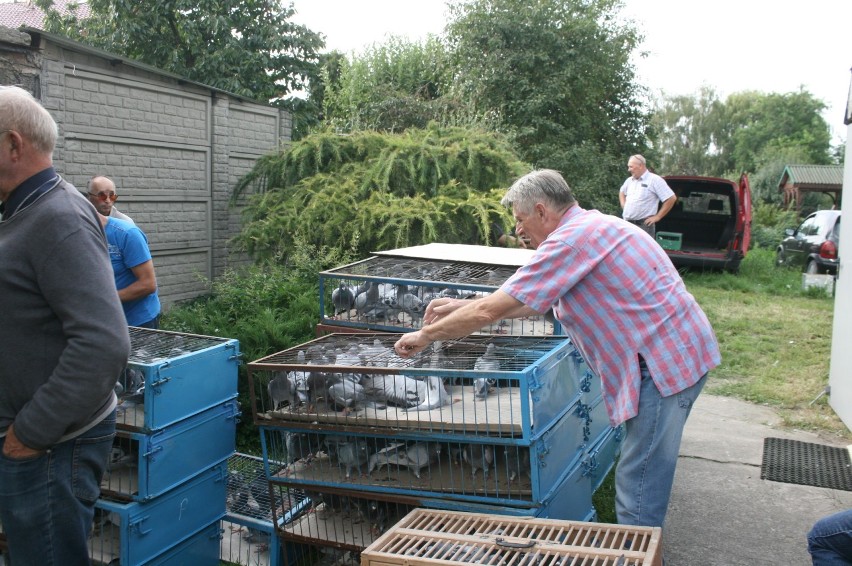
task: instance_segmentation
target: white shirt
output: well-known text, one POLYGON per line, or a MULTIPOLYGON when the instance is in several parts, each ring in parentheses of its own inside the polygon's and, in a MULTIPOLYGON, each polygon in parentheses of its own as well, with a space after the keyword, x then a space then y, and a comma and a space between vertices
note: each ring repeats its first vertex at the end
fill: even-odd
POLYGON ((674 193, 664 180, 660 176, 646 170, 643 175, 636 179, 631 176, 625 181, 620 189, 621 193, 625 194, 625 205, 623 211, 624 220, 638 221, 657 214, 660 203, 669 199, 674 193))

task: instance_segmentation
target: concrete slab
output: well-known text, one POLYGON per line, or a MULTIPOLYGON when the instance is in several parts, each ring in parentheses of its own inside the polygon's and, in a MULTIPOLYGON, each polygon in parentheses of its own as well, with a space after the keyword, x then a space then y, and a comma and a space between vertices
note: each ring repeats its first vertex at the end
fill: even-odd
POLYGON ((781 428, 781 420, 772 409, 729 398, 702 394, 695 406, 685 429, 675 481, 663 536, 666 566, 743 566, 810 565, 811 561, 807 551, 806 534, 816 520, 826 515, 852 507, 852 492, 834 490, 762 480, 760 476, 764 437, 777 437, 839 446, 843 445, 812 433, 781 428))

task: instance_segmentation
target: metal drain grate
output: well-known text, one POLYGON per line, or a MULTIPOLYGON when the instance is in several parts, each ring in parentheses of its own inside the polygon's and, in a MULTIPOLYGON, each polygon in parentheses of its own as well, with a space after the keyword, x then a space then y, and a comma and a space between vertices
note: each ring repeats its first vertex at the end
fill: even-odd
POLYGON ((777 438, 765 438, 761 472, 761 478, 773 481, 842 490, 852 491, 852 464, 848 448, 777 438))

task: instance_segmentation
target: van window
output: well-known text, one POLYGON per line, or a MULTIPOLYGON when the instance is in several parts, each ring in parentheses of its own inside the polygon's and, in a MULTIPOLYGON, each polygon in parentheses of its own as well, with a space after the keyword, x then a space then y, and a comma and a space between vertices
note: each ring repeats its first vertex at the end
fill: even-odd
POLYGON ((692 192, 678 201, 683 203, 683 211, 688 212, 726 216, 731 216, 730 200, 727 196, 711 193, 692 192))

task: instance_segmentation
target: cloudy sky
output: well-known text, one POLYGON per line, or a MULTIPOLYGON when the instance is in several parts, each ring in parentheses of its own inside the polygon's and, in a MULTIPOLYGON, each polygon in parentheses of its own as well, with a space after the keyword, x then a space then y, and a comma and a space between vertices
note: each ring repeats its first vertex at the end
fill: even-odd
MULTIPOLYGON (((825 115, 837 142, 847 136, 843 119, 852 73, 852 0, 811 0, 802 3, 772 2, 768 0, 716 0, 712 3, 664 0, 625 0, 624 14, 638 24, 645 38, 642 48, 649 55, 636 61, 637 74, 641 83, 655 91, 671 95, 695 93, 702 85, 712 86, 722 97, 741 90, 784 93, 798 91, 801 86, 828 105, 825 115)), ((447 19, 445 0, 294 0, 297 21, 326 36, 327 48, 349 52, 382 41, 392 34, 420 40, 429 33, 440 34, 447 19)))

